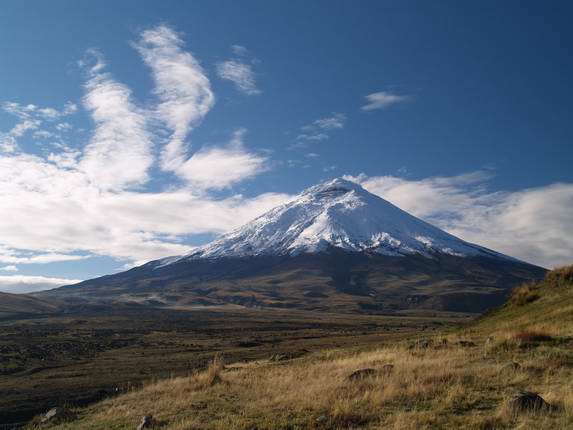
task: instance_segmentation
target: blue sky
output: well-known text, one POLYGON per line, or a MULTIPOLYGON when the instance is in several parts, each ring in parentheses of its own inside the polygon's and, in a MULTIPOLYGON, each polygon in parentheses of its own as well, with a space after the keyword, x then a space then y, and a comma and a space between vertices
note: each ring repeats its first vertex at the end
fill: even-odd
POLYGON ((572 108, 573 86, 572 30, 568 22, 573 6, 564 1, 544 5, 538 2, 314 1, 192 1, 54 2, 5 0, 0 15, 0 201, 0 289, 19 291, 105 274, 154 258, 184 252, 248 220, 318 181, 345 174, 393 203, 461 237, 538 264, 552 266, 571 262, 573 247, 563 239, 573 232, 572 108))

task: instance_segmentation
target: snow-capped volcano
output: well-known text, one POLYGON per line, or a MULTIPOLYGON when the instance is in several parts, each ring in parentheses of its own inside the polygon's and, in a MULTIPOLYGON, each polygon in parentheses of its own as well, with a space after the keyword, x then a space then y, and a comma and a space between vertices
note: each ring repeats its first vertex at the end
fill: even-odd
POLYGON ((339 178, 307 189, 291 201, 264 214, 256 219, 185 256, 156 260, 130 270, 45 292, 41 296, 76 303, 133 303, 151 306, 235 306, 281 308, 336 312, 391 312, 413 308, 462 312, 480 312, 502 303, 511 289, 525 281, 544 277, 545 270, 461 240, 407 213, 381 198, 370 193, 355 183, 339 178))
POLYGON ((366 251, 382 255, 397 256, 419 254, 429 257, 436 253, 460 256, 490 256, 503 257, 502 255, 459 239, 409 214, 383 199, 367 191, 358 184, 339 178, 308 188, 292 201, 273 209, 245 225, 196 250, 184 257, 163 259, 162 265, 189 259, 206 258, 239 257, 270 255, 295 255, 303 253, 318 253, 333 247, 352 252, 366 251))

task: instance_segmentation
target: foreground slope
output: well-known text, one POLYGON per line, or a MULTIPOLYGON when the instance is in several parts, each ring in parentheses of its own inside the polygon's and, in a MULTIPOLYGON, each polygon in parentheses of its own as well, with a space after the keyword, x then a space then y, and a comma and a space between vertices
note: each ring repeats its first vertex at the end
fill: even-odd
POLYGON ((66 422, 47 427, 61 429, 133 429, 144 415, 153 415, 157 427, 168 430, 217 429, 363 429, 518 429, 573 428, 573 329, 571 310, 573 302, 573 267, 566 270, 551 272, 544 281, 517 291, 503 308, 460 331, 440 334, 434 336, 380 344, 378 348, 361 352, 338 350, 318 353, 285 361, 261 361, 223 365, 219 358, 204 372, 185 378, 172 378, 76 411, 66 422), (542 409, 517 408, 511 400, 520 391, 531 391, 539 394, 550 406, 542 409))
POLYGON ((410 309, 425 309, 464 312, 480 312, 502 303, 510 290, 523 281, 543 277, 545 270, 459 239, 407 213, 349 181, 337 179, 307 189, 292 201, 270 211, 244 226, 185 256, 154 261, 125 272, 38 294, 42 297, 56 297, 69 302, 91 301, 113 303, 134 303, 157 306, 219 306, 233 304, 255 307, 288 308, 323 311, 384 313, 410 309))

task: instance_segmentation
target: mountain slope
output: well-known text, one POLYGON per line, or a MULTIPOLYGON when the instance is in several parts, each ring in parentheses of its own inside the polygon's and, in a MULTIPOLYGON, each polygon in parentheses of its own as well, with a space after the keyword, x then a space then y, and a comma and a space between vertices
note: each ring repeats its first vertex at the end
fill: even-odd
POLYGON ((409 214, 351 182, 336 179, 308 189, 291 202, 270 211, 244 226, 182 257, 172 257, 152 262, 125 272, 38 294, 43 297, 56 297, 71 302, 137 303, 147 305, 239 305, 255 307, 273 307, 352 312, 390 312, 408 309, 426 309, 471 312, 479 312, 503 302, 510 289, 526 280, 543 277, 545 270, 459 239, 409 214))
POLYGON ((58 306, 54 304, 28 295, 20 294, 13 294, 0 292, 0 317, 17 314, 40 314, 56 312, 58 310, 58 306))

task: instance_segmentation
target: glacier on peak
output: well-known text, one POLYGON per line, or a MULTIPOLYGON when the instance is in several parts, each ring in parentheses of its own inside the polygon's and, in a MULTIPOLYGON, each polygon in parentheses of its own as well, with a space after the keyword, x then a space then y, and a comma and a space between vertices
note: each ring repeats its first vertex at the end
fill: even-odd
POLYGON ((210 243, 197 248, 187 255, 177 258, 171 257, 158 261, 160 267, 181 261, 202 258, 248 257, 266 255, 292 255, 322 252, 334 247, 351 252, 368 252, 392 256, 420 255, 431 258, 435 254, 446 254, 458 256, 481 256, 511 259, 511 258, 485 248, 469 243, 409 214, 383 199, 367 191, 358 184, 341 178, 337 178, 308 188, 291 201, 269 211, 241 227, 222 236, 210 243))

